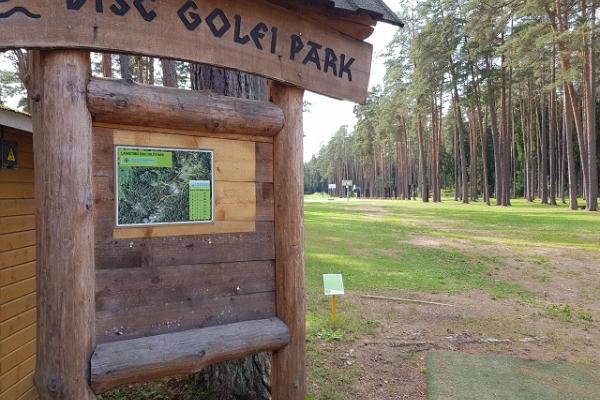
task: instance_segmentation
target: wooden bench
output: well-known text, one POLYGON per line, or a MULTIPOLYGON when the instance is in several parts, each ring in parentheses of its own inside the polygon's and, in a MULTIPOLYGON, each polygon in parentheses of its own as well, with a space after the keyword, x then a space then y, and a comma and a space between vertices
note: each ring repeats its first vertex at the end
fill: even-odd
POLYGON ((97 346, 91 360, 91 387, 98 394, 121 385, 156 380, 170 375, 189 374, 197 372, 209 365, 261 352, 280 350, 291 341, 287 325, 277 318, 250 321, 134 339, 102 344, 97 346))

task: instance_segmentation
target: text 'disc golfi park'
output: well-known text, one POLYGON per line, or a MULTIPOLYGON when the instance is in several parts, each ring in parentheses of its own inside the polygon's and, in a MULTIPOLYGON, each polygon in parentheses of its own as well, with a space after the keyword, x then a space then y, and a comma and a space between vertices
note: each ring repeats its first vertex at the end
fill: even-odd
MULTIPOLYGON (((352 81, 352 67, 355 59, 317 42, 303 37, 302 33, 294 33, 283 39, 279 33, 280 29, 275 26, 269 26, 263 22, 253 23, 246 23, 242 15, 230 15, 220 8, 215 8, 206 15, 200 15, 199 2, 189 0, 183 3, 177 10, 177 17, 186 29, 193 32, 199 29, 208 29, 216 39, 228 38, 243 46, 253 46, 260 50, 265 50, 276 56, 280 40, 286 40, 290 43, 283 48, 288 49, 288 53, 283 55, 293 61, 298 61, 331 76, 352 81)), ((130 13, 137 13, 144 21, 151 23, 159 16, 158 12, 154 9, 152 3, 144 0, 97 0, 88 2, 87 0, 66 0, 67 10, 80 10, 84 7, 95 7, 96 13, 108 13, 118 16, 124 16, 130 13)))

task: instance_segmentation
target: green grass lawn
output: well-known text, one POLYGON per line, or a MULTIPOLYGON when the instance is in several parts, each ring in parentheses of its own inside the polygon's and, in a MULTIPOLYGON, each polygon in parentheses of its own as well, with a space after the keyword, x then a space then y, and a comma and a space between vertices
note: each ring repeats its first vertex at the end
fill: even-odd
MULTIPOLYGON (((471 243, 494 244, 513 247, 526 246, 568 247, 582 250, 598 248, 600 241, 600 213, 572 212, 566 206, 550 207, 515 199, 511 208, 487 207, 480 202, 467 205, 448 200, 438 204, 415 201, 336 200, 323 202, 307 201, 305 205, 306 277, 309 331, 318 330, 326 326, 318 315, 323 310, 322 273, 343 273, 347 290, 356 293, 367 293, 390 289, 402 289, 434 293, 454 293, 477 289, 483 290, 497 297, 528 296, 527 292, 514 283, 495 281, 487 272, 498 264, 494 257, 466 255, 461 252, 443 248, 431 248, 410 244, 411 236, 465 240, 471 243)), ((320 195, 312 195, 309 200, 320 199, 320 195)))

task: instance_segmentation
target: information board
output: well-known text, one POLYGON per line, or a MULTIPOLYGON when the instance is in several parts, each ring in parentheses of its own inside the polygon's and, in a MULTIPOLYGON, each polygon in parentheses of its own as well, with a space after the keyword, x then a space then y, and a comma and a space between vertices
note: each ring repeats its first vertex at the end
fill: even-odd
POLYGON ((130 226, 191 223, 205 223, 213 221, 214 208, 213 187, 213 151, 206 150, 149 148, 116 146, 116 186, 117 190, 116 209, 117 226, 130 226))

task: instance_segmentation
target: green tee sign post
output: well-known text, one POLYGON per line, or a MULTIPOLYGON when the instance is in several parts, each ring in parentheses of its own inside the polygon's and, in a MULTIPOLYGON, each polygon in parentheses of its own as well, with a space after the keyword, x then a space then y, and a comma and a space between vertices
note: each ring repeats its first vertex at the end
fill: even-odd
POLYGON ((325 295, 332 297, 332 327, 336 329, 337 309, 337 296, 345 294, 344 289, 343 278, 341 274, 323 274, 324 289, 325 295))

